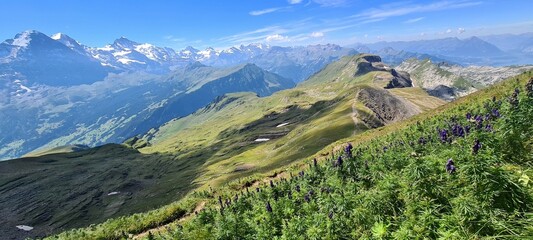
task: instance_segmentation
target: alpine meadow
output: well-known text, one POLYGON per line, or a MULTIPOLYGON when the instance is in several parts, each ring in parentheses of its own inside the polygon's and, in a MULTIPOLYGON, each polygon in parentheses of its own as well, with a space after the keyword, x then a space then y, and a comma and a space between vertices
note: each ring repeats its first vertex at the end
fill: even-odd
POLYGON ((528 1, 464 0, 436 0, 403 2, 344 0, 200 1, 95 1, 87 2, 27 0, 3 3, 0 12, 0 33, 5 40, 0 45, 0 239, 113 240, 130 239, 533 239, 533 45, 532 3, 528 1))

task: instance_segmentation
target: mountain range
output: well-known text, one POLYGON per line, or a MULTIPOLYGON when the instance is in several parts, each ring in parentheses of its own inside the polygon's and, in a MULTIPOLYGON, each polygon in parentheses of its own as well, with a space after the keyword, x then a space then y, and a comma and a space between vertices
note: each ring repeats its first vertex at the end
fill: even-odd
POLYGON ((294 83, 290 80, 269 72, 265 71, 253 64, 246 64, 228 68, 218 68, 206 66, 199 63, 193 63, 180 70, 176 70, 165 76, 130 74, 116 75, 103 81, 90 85, 37 89, 22 97, 15 98, 11 104, 0 106, 0 116, 4 119, 11 119, 0 126, 0 130, 4 135, 1 140, 0 156, 6 158, 19 156, 39 148, 47 148, 73 144, 82 144, 92 146, 113 142, 122 142, 127 138, 146 131, 171 119, 185 116, 206 105, 217 97, 228 93, 248 91, 253 92, 259 96, 267 96, 277 91, 293 87, 294 83))
POLYGON ((378 51, 382 49, 387 48, 421 54, 428 54, 445 60, 464 65, 500 66, 509 65, 531 64, 533 57, 530 52, 531 44, 531 34, 526 34, 516 35, 508 34, 506 35, 492 35, 480 37, 475 36, 463 39, 455 37, 427 40, 405 41, 379 42, 363 45, 373 51, 378 51), (498 46, 502 46, 501 50, 498 46), (516 45, 510 43, 517 43, 516 45))
MULTIPOLYGON (((244 187, 258 187, 263 184, 258 179, 241 181, 242 177, 268 173, 315 156, 334 159, 337 142, 369 132, 384 134, 391 129, 384 126, 401 126, 402 121, 444 105, 449 101, 481 89, 521 72, 530 70, 532 66, 469 66, 474 63, 500 64, 513 59, 527 59, 527 35, 518 37, 516 49, 502 43, 507 36, 485 40, 475 37, 464 39, 453 38, 407 42, 383 42, 350 48, 329 44, 300 47, 283 47, 258 44, 243 45, 222 50, 186 48, 180 51, 132 41, 123 37, 101 48, 88 47, 62 33, 48 36, 37 31, 26 31, 0 44, 0 131, 0 159, 11 159, 0 164, 0 211, 0 235, 15 238, 38 237, 106 221, 125 221, 134 234, 181 218, 192 206, 171 205, 147 214, 137 214, 131 218, 142 217, 133 223, 128 215, 149 210, 179 200, 193 189, 200 190, 191 194, 196 198, 214 198, 212 187, 244 191, 244 187), (25 232, 17 229, 20 223, 32 226, 32 230, 25 232), (383 56, 364 53, 358 51, 379 53, 383 56), (501 49, 488 41, 501 45, 501 49)), ((390 142, 373 151, 364 154, 374 162, 374 154, 387 154, 390 142)), ((124 233, 106 230, 103 238, 124 238, 124 233)), ((401 153, 404 158, 417 158, 416 149, 401 153)), ((529 72, 520 77, 521 81, 531 76, 529 72)), ((393 166, 386 164, 376 174, 393 166)), ((413 120, 411 128, 420 130, 413 120)), ((407 147, 403 142, 395 145, 407 147)), ((274 173, 271 178, 282 177, 274 173)))
MULTIPOLYGON (((178 199, 190 189, 201 186, 218 186, 236 177, 253 172, 260 172, 307 157, 335 141, 402 120, 445 103, 441 100, 431 96, 418 87, 413 87, 408 74, 394 69, 382 63, 379 56, 361 54, 344 57, 328 65, 309 79, 295 87, 273 93, 260 91, 240 93, 227 93, 217 92, 218 97, 193 113, 182 117, 174 115, 187 103, 192 104, 194 99, 180 102, 189 95, 161 96, 163 103, 156 101, 144 111, 145 105, 133 108, 145 100, 159 97, 131 87, 120 95, 110 98, 103 97, 92 106, 75 107, 77 115, 107 107, 117 110, 113 118, 92 119, 104 134, 99 135, 87 125, 50 122, 50 125, 73 126, 72 135, 62 139, 93 139, 97 141, 118 136, 124 136, 123 126, 141 126, 146 122, 157 122, 159 126, 144 131, 120 144, 110 144, 88 149, 83 146, 62 147, 34 154, 30 157, 0 162, 0 182, 4 182, 0 189, 4 197, 0 214, 9 217, 0 221, 0 234, 8 236, 24 236, 33 237, 103 221, 110 218, 147 210, 178 199), (21 235, 14 226, 18 222, 33 226, 34 230, 21 235), (20 198, 35 189, 44 189, 33 193, 32 198, 20 198), (151 116, 174 116, 171 120, 151 116), (47 203, 47 208, 37 207, 40 202, 47 203), (118 105, 128 97, 128 104, 118 105), (153 107, 160 104, 164 107, 153 107)), ((252 82, 270 85, 283 84, 283 79, 249 64, 230 70, 218 70, 196 62, 182 70, 177 70, 165 80, 152 80, 151 93, 159 92, 159 86, 171 92, 179 92, 169 87, 179 85, 186 87, 182 92, 189 94, 204 93, 203 88, 210 85, 208 93, 222 86, 232 86, 232 80, 243 86, 243 75, 260 75, 265 80, 252 82), (202 72, 206 80, 188 81, 199 74, 193 72, 202 72)), ((58 112, 63 110, 62 106, 47 107, 58 110, 50 114, 58 117, 56 121, 72 122, 71 118, 58 112)), ((22 130, 14 130, 5 135, 17 135, 22 130)), ((1 131, 8 130, 22 124, 16 124, 1 131)), ((30 134, 21 139, 32 139, 30 134)), ((63 141, 60 145, 75 143, 63 141)))
MULTIPOLYGON (((0 159, 19 157, 32 151, 74 144, 93 146, 112 142, 119 143, 128 138, 157 127, 171 119, 187 116, 223 94, 242 91, 267 96, 277 91, 290 88, 315 74, 328 64, 348 55, 358 52, 372 52, 380 55, 383 62, 393 65, 401 65, 407 59, 429 59, 434 63, 457 66, 470 65, 469 60, 504 59, 508 51, 516 51, 508 46, 502 45, 506 51, 478 38, 460 39, 452 38, 426 41, 382 43, 359 45, 354 49, 331 44, 290 47, 271 46, 263 44, 242 45, 222 50, 208 48, 201 50, 190 47, 177 51, 170 48, 138 43, 122 37, 101 48, 89 47, 62 33, 49 36, 37 31, 26 31, 0 43, 0 116, 7 121, 0 128, 5 135, 0 140, 0 159)), ((478 88, 451 89, 455 80, 448 78, 445 84, 433 84, 439 80, 415 80, 417 84, 433 94, 447 100, 474 90, 478 88)), ((528 34, 517 36, 513 35, 488 38, 498 44, 509 38, 521 43, 520 49, 527 49, 528 34)), ((478 77, 503 79, 503 71, 490 71, 496 76, 490 76, 482 72, 470 71, 474 78, 478 77)), ((408 67, 404 63, 405 70, 418 78, 422 68, 408 67)), ((405 78, 397 75, 395 85, 405 78)))

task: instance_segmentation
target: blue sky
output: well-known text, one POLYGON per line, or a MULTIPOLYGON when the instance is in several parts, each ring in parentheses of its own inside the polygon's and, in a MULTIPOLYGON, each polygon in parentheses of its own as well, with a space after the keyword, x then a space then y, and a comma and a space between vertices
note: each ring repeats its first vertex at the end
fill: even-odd
POLYGON ((57 32, 62 32, 89 46, 99 47, 112 42, 118 37, 123 36, 135 41, 180 49, 189 45, 199 48, 210 46, 220 48, 254 42, 259 42, 275 45, 302 45, 322 43, 334 43, 342 45, 364 42, 428 39, 450 37, 467 37, 475 35, 533 32, 533 0, 471 0, 415 1, 351 0, 188 0, 165 1, 161 0, 144 1, 136 0, 108 1, 99 0, 83 1, 64 1, 19 0, 15 1, 2 1, 0 5, 0 39, 12 38, 16 33, 30 29, 37 30, 50 35, 57 32))

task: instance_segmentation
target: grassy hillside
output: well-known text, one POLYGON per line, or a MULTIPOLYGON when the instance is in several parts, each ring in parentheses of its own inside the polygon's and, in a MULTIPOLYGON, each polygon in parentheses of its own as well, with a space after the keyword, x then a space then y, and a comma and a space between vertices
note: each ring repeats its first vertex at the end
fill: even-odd
POLYGON ((143 137, 153 145, 139 149, 142 153, 150 154, 157 153, 180 155, 195 161, 205 161, 202 176, 195 181, 198 185, 214 187, 233 179, 259 172, 269 171, 310 156, 331 143, 344 138, 356 135, 372 128, 390 123, 442 105, 443 101, 430 96, 418 88, 409 88, 381 90, 381 96, 389 96, 394 99, 400 99, 397 106, 407 106, 405 111, 388 113, 398 118, 388 121, 382 121, 376 118, 370 103, 384 107, 392 105, 379 99, 371 99, 367 105, 360 95, 363 90, 378 89, 385 85, 381 79, 390 73, 375 71, 365 72, 360 76, 355 76, 359 65, 368 55, 359 55, 344 58, 330 65, 294 89, 282 91, 266 98, 259 98, 251 94, 230 94, 193 115, 172 121, 143 137))
POLYGON ((296 163, 279 170, 266 179, 253 176, 231 182, 222 188, 199 191, 191 195, 183 202, 174 204, 153 212, 134 217, 111 220, 94 228, 69 231, 55 237, 60 239, 91 238, 125 238, 131 233, 138 233, 139 222, 155 219, 170 209, 190 207, 189 212, 198 211, 197 216, 173 223, 144 234, 144 238, 211 239, 250 239, 279 237, 283 239, 357 238, 394 239, 440 238, 445 239, 464 239, 497 238, 526 239, 533 236, 533 222, 532 207, 533 187, 529 180, 533 175, 531 163, 533 159, 533 129, 529 121, 533 116, 533 72, 527 72, 495 86, 405 121, 396 123, 341 140, 352 143, 354 149, 346 150, 347 143, 332 156, 326 154, 339 143, 330 145, 317 154, 318 160, 316 164, 311 160, 296 163), (207 207, 194 209, 194 202, 200 202, 207 207))
MULTIPOLYGON (((360 66, 362 56, 350 56, 333 63, 304 83, 293 89, 278 92, 268 97, 260 98, 251 93, 228 94, 189 116, 172 121, 138 139, 131 139, 123 145, 108 146, 114 151, 100 150, 91 150, 16 160, 10 163, 0 163, 0 167, 19 164, 25 166, 9 174, 0 176, 0 181, 10 182, 9 188, 0 189, 0 193, 9 195, 9 201, 1 202, 14 215, 0 229, 9 234, 18 234, 15 224, 24 224, 36 227, 28 236, 40 236, 113 218, 98 226, 81 238, 101 237, 110 238, 123 233, 138 233, 177 219, 194 209, 196 204, 204 199, 203 191, 212 191, 243 177, 262 178, 273 171, 310 157, 334 142, 360 134, 370 129, 405 119, 415 114, 440 106, 445 102, 428 95, 419 88, 387 89, 383 88, 393 76, 390 71, 370 71, 360 66), (44 218, 37 221, 32 217, 43 214, 54 216, 65 216, 58 221, 53 218, 44 218), (25 204, 33 207, 17 209, 17 201, 29 195, 33 197, 24 200, 25 204), (123 217, 128 214, 150 210, 165 204, 170 204, 150 212, 123 217), (197 192, 178 202, 192 188, 197 192), (387 101, 370 94, 378 91, 387 101), (82 200, 85 209, 76 208, 82 200), (45 209, 39 203, 50 203, 45 209), (33 193, 32 189, 45 189, 33 193), (107 196, 114 191, 121 193, 107 196), (71 190, 74 194, 63 194, 71 190), (46 164, 52 160, 56 164, 46 164)), ((331 147, 324 155, 330 154, 331 147)))

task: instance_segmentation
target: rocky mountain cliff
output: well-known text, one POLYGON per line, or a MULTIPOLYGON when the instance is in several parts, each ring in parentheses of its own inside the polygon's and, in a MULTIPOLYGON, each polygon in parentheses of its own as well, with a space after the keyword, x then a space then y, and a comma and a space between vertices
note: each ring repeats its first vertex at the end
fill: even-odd
POLYGON ((453 64, 449 64, 444 62, 434 62, 428 59, 424 60, 410 59, 397 66, 397 69, 408 72, 413 80, 414 85, 426 89, 431 95, 439 97, 446 100, 452 100, 458 97, 466 95, 470 93, 486 87, 510 77, 532 69, 532 65, 501 67, 479 66, 469 66, 465 67, 453 64))

